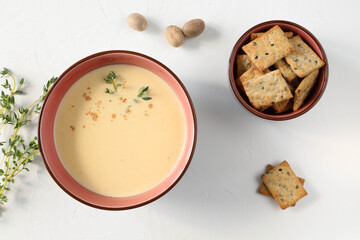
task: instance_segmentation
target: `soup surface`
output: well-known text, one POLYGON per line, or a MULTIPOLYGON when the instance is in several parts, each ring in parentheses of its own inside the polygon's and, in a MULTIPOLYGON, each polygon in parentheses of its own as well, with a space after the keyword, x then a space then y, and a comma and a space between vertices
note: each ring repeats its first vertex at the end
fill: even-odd
POLYGON ((55 143, 58 154, 65 168, 75 180, 88 189, 100 194, 114 197, 135 195, 151 189, 163 181, 173 170, 181 156, 185 139, 185 117, 180 103, 172 89, 157 75, 143 68, 131 65, 119 64, 102 67, 94 70, 83 76, 72 86, 64 97, 58 108, 55 121, 55 143), (121 84, 113 94, 114 86, 105 82, 104 78, 112 71, 116 74, 115 84, 121 84), (150 89, 141 96, 137 97, 139 89, 148 85, 150 89), (107 87, 110 93, 106 93, 107 87))

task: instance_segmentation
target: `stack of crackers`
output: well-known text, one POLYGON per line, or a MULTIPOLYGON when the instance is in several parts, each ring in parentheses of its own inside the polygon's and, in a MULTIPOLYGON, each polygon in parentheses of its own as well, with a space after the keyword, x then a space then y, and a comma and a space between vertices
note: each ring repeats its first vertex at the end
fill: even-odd
POLYGON ((275 26, 264 33, 251 33, 251 41, 242 47, 245 54, 238 54, 236 58, 237 64, 237 76, 236 83, 240 91, 246 94, 251 104, 258 110, 263 111, 269 108, 273 108, 277 114, 293 110, 294 111, 298 110, 303 103, 315 84, 319 71, 325 64, 318 56, 298 35, 293 37, 293 32, 284 32, 279 26, 275 26))
POLYGON ((277 166, 268 165, 265 174, 261 176, 262 182, 259 189, 259 193, 274 198, 282 209, 286 209, 290 206, 295 206, 296 202, 302 198, 307 195, 307 193, 303 186, 305 181, 305 179, 300 178, 295 175, 287 161, 284 161, 277 166))

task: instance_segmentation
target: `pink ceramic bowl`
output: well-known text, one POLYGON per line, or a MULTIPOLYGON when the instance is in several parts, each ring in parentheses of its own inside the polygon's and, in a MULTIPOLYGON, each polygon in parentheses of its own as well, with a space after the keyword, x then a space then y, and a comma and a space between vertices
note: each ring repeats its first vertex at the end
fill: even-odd
POLYGON ((64 191, 77 200, 92 207, 109 210, 121 210, 139 207, 155 200, 167 193, 182 177, 189 165, 195 149, 197 129, 195 111, 189 95, 183 84, 174 73, 160 62, 145 55, 134 52, 115 50, 113 51, 101 52, 87 57, 79 61, 66 70, 59 78, 50 91, 46 98, 41 112, 38 131, 40 150, 47 170, 55 181, 64 191), (186 140, 183 153, 173 171, 164 181, 154 188, 144 193, 129 197, 111 197, 100 195, 89 190, 75 181, 65 169, 60 160, 55 147, 54 140, 54 123, 56 112, 63 97, 72 85, 80 78, 87 73, 97 68, 113 64, 129 64, 139 66, 149 70, 162 78, 175 92, 181 104, 185 114, 186 122, 186 140))
POLYGON ((324 49, 316 37, 309 31, 305 28, 295 23, 287 21, 275 20, 261 23, 251 28, 241 36, 235 45, 232 51, 229 62, 229 76, 230 84, 235 95, 238 100, 247 110, 255 115, 265 119, 274 120, 289 120, 300 116, 304 114, 314 107, 324 93, 328 79, 328 61, 324 49), (319 74, 316 85, 315 85, 302 106, 297 110, 298 111, 280 114, 275 114, 270 108, 262 112, 254 108, 250 103, 246 95, 240 92, 237 87, 235 82, 236 76, 236 55, 243 52, 241 48, 250 41, 251 33, 261 32, 265 32, 276 25, 279 25, 283 31, 293 31, 294 36, 299 35, 318 55, 325 63, 325 66, 321 68, 319 74))

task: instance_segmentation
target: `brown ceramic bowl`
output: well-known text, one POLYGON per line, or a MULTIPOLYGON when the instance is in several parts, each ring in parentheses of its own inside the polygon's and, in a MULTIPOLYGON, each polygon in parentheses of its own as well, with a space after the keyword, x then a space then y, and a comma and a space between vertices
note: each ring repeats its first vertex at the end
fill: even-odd
POLYGON ((314 107, 317 102, 319 101, 325 90, 328 79, 328 61, 324 49, 316 37, 309 31, 303 27, 292 22, 279 20, 274 20, 261 23, 253 27, 247 31, 239 38, 232 51, 229 62, 229 76, 230 84, 235 95, 239 102, 249 111, 257 116, 271 120, 289 120, 300 116, 304 114, 314 107), (250 103, 246 95, 241 93, 238 89, 235 82, 236 76, 236 55, 243 52, 241 48, 250 41, 250 37, 251 33, 260 32, 264 32, 276 25, 279 25, 283 31, 292 31, 294 35, 299 35, 318 55, 325 63, 325 66, 320 69, 319 75, 316 84, 302 106, 297 111, 280 114, 275 114, 272 109, 268 109, 263 112, 261 112, 253 107, 250 103))

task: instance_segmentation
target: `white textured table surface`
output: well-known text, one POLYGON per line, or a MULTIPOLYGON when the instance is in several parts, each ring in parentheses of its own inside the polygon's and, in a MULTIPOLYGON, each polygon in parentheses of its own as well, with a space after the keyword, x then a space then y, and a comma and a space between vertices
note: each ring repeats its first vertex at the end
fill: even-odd
POLYGON ((341 1, 340 5, 332 1, 211 1, 69 1, 8 1, 0 0, 0 67, 7 67, 28 81, 29 101, 40 94, 42 84, 51 76, 57 76, 77 60, 96 52, 113 49, 123 49, 137 51, 151 56, 162 62, 175 72, 184 83, 192 97, 198 117, 198 144, 192 163, 181 181, 164 197, 146 206, 134 210, 114 212, 93 209, 72 199, 57 186, 46 170, 41 160, 32 165, 30 173, 24 173, 14 185, 5 209, 0 215, 0 239, 208 239, 360 239, 359 217, 360 213, 360 115, 359 100, 360 33, 356 27, 360 20, 359 12, 360 4, 355 1, 341 1), (330 71, 327 89, 319 103, 307 114, 295 120, 280 122, 267 121, 253 116, 237 103, 229 86, 227 72, 229 55, 237 39, 249 28, 261 22, 273 19, 289 20, 304 26, 317 36, 327 53, 330 71), (305 178, 308 195, 293 208, 282 211, 273 200, 258 194, 259 178, 267 163, 278 163, 285 159, 290 162, 297 175, 305 178), (182 48, 173 48, 165 41, 164 30, 170 24, 180 25, 192 18, 203 18, 208 26, 200 37, 186 41, 182 48), (137 32, 126 26, 126 16, 132 12, 139 12, 148 18, 149 26, 145 32, 137 32))

